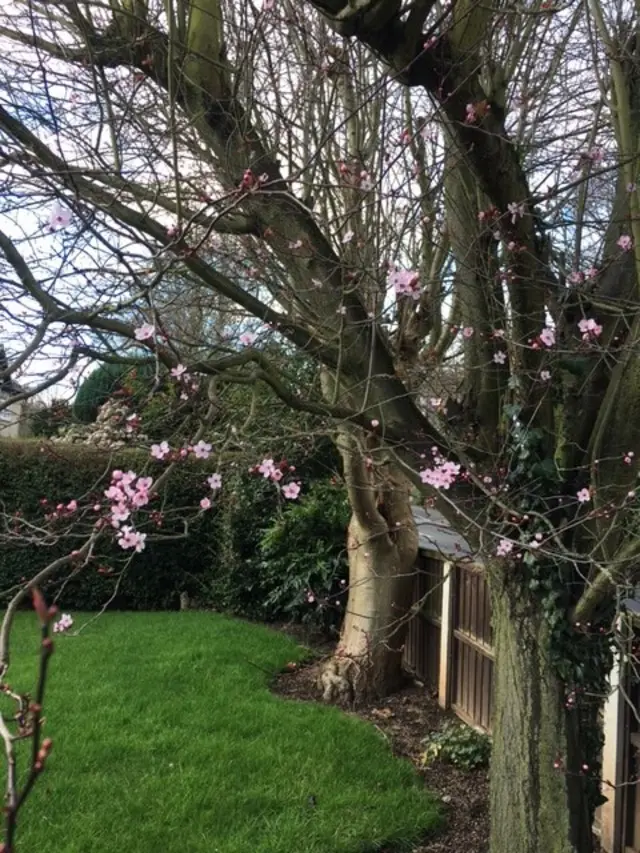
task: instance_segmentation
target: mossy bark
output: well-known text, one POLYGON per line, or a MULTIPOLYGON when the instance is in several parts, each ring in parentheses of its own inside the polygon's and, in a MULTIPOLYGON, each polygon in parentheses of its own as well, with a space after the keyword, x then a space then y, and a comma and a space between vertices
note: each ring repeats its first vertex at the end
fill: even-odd
POLYGON ((565 689, 553 671, 549 628, 534 602, 519 598, 517 592, 501 586, 499 593, 494 589, 492 597, 495 654, 493 742, 491 769, 491 853, 592 853, 591 823, 586 793, 586 780, 582 768, 576 718, 565 706, 565 689))

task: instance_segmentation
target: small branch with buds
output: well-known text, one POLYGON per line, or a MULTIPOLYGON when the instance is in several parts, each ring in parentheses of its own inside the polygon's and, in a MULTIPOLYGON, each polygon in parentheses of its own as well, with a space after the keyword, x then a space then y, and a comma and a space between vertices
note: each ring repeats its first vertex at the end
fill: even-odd
POLYGON ((50 636, 50 625, 57 612, 57 607, 47 607, 43 595, 37 587, 32 587, 33 605, 40 623, 41 641, 38 680, 34 699, 30 700, 28 696, 17 694, 5 683, 0 684, 0 691, 14 699, 18 707, 12 721, 18 728, 13 733, 3 714, 0 714, 0 737, 4 743, 7 760, 7 784, 5 814, 4 842, 0 844, 0 853, 14 853, 18 813, 34 786, 37 779, 44 769, 46 761, 52 747, 52 740, 48 737, 41 741, 42 713, 49 661, 53 652, 53 642, 50 636), (31 757, 28 775, 21 790, 18 783, 16 767, 15 745, 19 740, 31 739, 31 757))

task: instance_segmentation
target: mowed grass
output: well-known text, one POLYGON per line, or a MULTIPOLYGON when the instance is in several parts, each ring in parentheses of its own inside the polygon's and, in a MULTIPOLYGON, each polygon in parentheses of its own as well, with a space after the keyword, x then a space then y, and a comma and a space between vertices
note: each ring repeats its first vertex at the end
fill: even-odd
MULTIPOLYGON (((164 850, 191 853, 353 853, 392 843, 401 849, 438 824, 437 809, 411 765, 392 756, 388 743, 372 725, 331 707, 285 700, 269 693, 269 677, 291 660, 301 660, 305 652, 287 637, 259 626, 208 613, 132 614, 104 614, 78 636, 57 636, 46 699, 46 732, 55 742, 47 767, 20 816, 18 853, 159 853, 164 850)), ((31 689, 37 668, 38 630, 34 614, 20 614, 13 637, 10 683, 18 689, 31 689)), ((90 618, 75 614, 74 630, 90 618)))

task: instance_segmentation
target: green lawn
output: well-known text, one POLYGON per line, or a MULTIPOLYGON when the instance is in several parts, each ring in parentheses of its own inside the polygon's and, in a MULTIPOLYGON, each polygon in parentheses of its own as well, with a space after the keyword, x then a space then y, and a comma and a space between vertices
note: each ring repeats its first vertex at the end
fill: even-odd
MULTIPOLYGON (((46 734, 55 740, 47 767, 20 817, 18 853, 246 853, 333 853, 373 850, 383 842, 409 843, 438 822, 437 810, 410 764, 392 757, 389 746, 373 726, 330 707, 284 700, 268 692, 269 674, 305 654, 291 639, 267 629, 208 613, 105 614, 79 635, 57 637, 46 704, 46 734)), ((38 637, 35 615, 21 613, 14 634, 11 685, 28 690, 35 674, 38 637)), ((88 618, 75 614, 74 630, 88 618)))

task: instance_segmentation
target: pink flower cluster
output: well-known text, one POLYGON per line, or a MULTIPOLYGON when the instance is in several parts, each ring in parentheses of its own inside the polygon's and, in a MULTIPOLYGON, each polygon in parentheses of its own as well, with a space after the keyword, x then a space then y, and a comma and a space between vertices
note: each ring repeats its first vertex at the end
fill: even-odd
POLYGON ((545 327, 541 332, 539 336, 540 341, 547 347, 553 347, 556 341, 555 331, 549 327, 545 327))
POLYGON ((53 624, 53 629, 54 633, 62 633, 69 629, 73 624, 74 621, 70 614, 62 614, 61 618, 53 624))
POLYGON ((510 554, 514 547, 514 542, 511 540, 502 538, 499 543, 496 550, 496 555, 499 556, 504 557, 510 554))
POLYGON ((594 340, 600 336, 602 332, 602 326, 596 323, 596 322, 593 318, 583 319, 577 324, 582 335, 583 341, 589 341, 594 340))
POLYGON ((397 296, 407 295, 417 301, 420 297, 420 288, 419 273, 407 270, 392 270, 388 275, 388 284, 394 288, 397 296))
POLYGON ((446 460, 438 454, 437 449, 431 450, 434 455, 433 467, 423 469, 419 473, 422 483, 429 485, 435 488, 449 489, 453 484, 460 473, 460 465, 456 463, 446 460))
POLYGON ((111 516, 111 525, 118 530, 118 543, 124 550, 132 548, 137 552, 142 551, 145 546, 146 534, 140 533, 130 525, 120 525, 130 518, 132 512, 147 505, 150 499, 149 491, 154 481, 151 477, 140 477, 133 471, 125 472, 116 469, 112 474, 111 484, 104 494, 112 503, 110 508, 111 516))
MULTIPOLYGON (((292 473, 295 471, 295 466, 290 466, 285 458, 276 464, 272 458, 264 458, 261 463, 253 467, 249 468, 249 473, 260 473, 265 479, 269 479, 278 484, 283 478, 285 471, 292 473)), ((293 500, 297 499, 302 488, 298 482, 291 482, 281 487, 282 494, 286 499, 293 500)))

